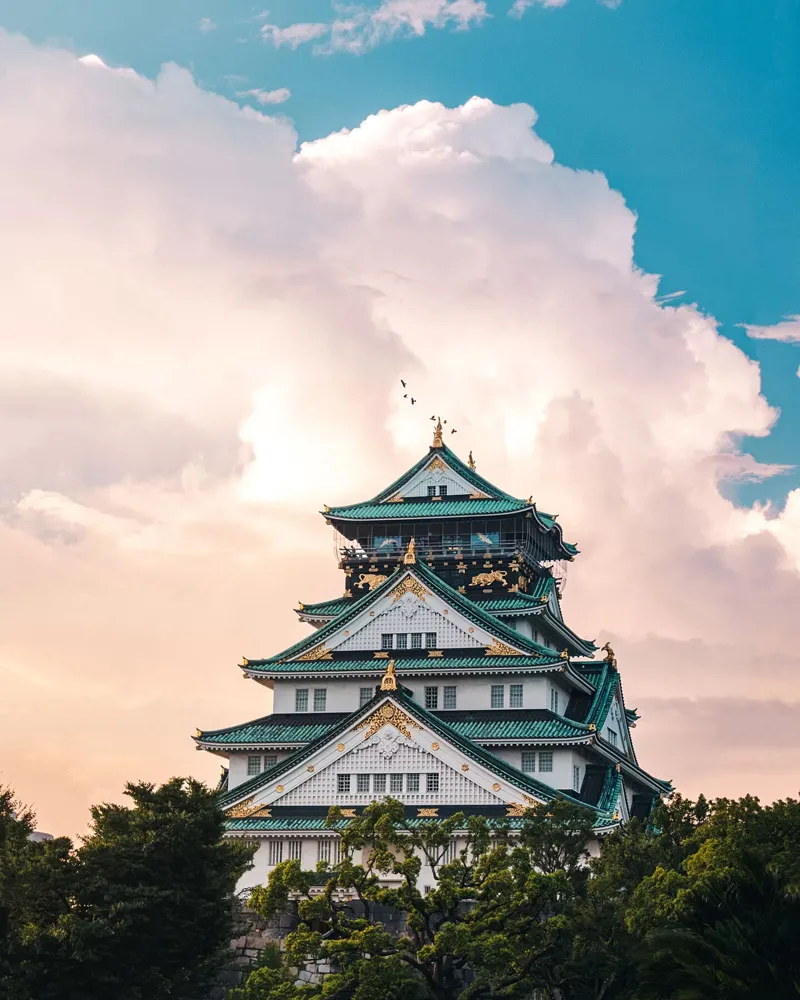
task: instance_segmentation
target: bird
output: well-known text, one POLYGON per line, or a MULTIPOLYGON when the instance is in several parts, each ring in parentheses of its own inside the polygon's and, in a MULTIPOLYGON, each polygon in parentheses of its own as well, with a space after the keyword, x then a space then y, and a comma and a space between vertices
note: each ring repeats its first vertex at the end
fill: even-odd
POLYGON ((431 422, 436 420, 436 415, 430 417, 431 422))
POLYGON ((452 428, 450 432, 452 434, 454 434, 458 431, 454 428, 452 428))
POLYGON ((408 398, 408 394, 407 393, 403 395, 403 398, 408 398))
POLYGON ((406 388, 407 386, 406 382, 405 381, 401 379, 400 381, 403 388, 406 388))
POLYGON ((411 400, 411 404, 414 405, 416 402, 416 398, 415 400, 412 396, 411 400))

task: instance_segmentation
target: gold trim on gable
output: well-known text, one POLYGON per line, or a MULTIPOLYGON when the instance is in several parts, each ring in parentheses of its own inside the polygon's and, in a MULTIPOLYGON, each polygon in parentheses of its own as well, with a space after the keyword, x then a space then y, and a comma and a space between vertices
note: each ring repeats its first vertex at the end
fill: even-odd
POLYGON ((513 656, 522 655, 520 651, 509 646, 496 639, 491 645, 485 647, 485 656, 513 656))
POLYGON ((438 807, 419 807, 417 814, 417 818, 439 818, 438 813, 438 807))
POLYGON ((329 660, 333 659, 331 650, 323 644, 319 644, 296 658, 295 659, 299 661, 306 661, 329 660))
POLYGON ((428 465, 424 471, 429 472, 439 470, 444 470, 448 469, 447 464, 437 455, 428 465))
POLYGON ((410 592, 423 601, 430 595, 430 591, 425 588, 418 580, 409 575, 399 582, 395 588, 391 591, 392 601, 394 603, 407 593, 410 592))
POLYGON ((366 729, 364 740, 368 739, 386 725, 392 725, 406 737, 411 739, 411 728, 422 729, 420 725, 408 715, 391 702, 384 702, 378 709, 365 719, 360 722, 354 727, 354 731, 366 729))

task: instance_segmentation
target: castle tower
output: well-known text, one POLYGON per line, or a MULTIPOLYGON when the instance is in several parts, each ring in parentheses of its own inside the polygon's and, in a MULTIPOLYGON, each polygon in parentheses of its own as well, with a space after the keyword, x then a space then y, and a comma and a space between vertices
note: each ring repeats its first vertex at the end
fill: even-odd
POLYGON ((439 422, 429 451, 400 478, 368 501, 322 512, 335 533, 337 555, 345 583, 343 597, 298 607, 297 615, 315 629, 306 639, 267 659, 246 659, 239 665, 245 676, 273 690, 273 714, 227 729, 197 732, 197 748, 225 757, 229 765, 220 791, 229 835, 256 838, 260 844, 248 884, 262 883, 277 862, 298 857, 306 868, 338 860, 338 836, 324 826, 329 806, 336 803, 353 816, 372 800, 387 795, 402 801, 409 818, 443 818, 461 811, 516 822, 523 808, 561 795, 594 809, 598 837, 635 815, 645 817, 670 784, 650 776, 637 763, 631 733, 638 715, 625 707, 616 658, 607 644, 604 659, 591 659, 597 647, 568 628, 560 609, 567 567, 579 551, 564 539, 556 517, 539 511, 532 498, 523 500, 504 493, 478 474, 471 454, 466 465, 445 445, 439 422))

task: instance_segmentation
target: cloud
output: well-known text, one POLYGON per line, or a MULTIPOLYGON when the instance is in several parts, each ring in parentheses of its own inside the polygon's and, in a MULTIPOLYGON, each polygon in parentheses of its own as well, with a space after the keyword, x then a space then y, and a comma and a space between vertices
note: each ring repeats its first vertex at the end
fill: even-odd
POLYGON ((210 18, 204 17, 199 20, 197 27, 199 31, 204 34, 207 34, 215 30, 219 26, 210 18))
POLYGON ((260 105, 271 105, 283 103, 291 97, 291 91, 285 87, 272 90, 268 90, 257 88, 253 88, 248 90, 237 92, 237 97, 253 97, 260 105))
POLYGON ((800 315, 791 315, 775 325, 757 325, 741 324, 751 338, 771 340, 789 343, 800 343, 800 315))
POLYGON ((688 792, 791 794, 797 779, 782 763, 796 759, 799 741, 753 743, 757 769, 732 753, 748 714, 760 728, 776 705, 800 701, 797 612, 800 595, 800 490, 791 493, 782 509, 737 506, 719 492, 724 478, 771 474, 740 450, 743 438, 769 435, 776 414, 761 394, 760 371, 697 307, 658 302, 658 280, 634 265, 635 216, 600 173, 565 168, 535 131, 535 111, 474 98, 456 109, 429 102, 379 112, 352 128, 300 146, 290 123, 200 89, 187 71, 167 65, 155 81, 79 61, 73 55, 0 34, 0 132, 4 139, 0 186, 15 195, 0 202, 0 415, 9 432, 0 445, 0 758, 1 778, 39 808, 41 828, 60 833, 82 827, 89 802, 118 797, 123 780, 192 772, 213 780, 220 762, 192 750, 191 732, 262 715, 270 706, 265 690, 238 680, 238 657, 270 655, 302 634, 290 606, 342 592, 320 506, 370 497, 416 459, 430 440, 429 412, 446 413, 483 473, 519 496, 534 495, 581 547, 564 596, 567 618, 582 634, 615 643, 629 703, 647 709, 636 733, 642 762, 688 792), (410 409, 396 389, 406 377, 421 405, 410 409), (727 699, 736 699, 735 730, 723 735, 727 699))
POLYGON ((328 23, 297 23, 284 28, 269 23, 261 24, 260 35, 278 47, 285 45, 294 48, 312 41, 317 41, 316 52, 322 54, 338 52, 361 54, 395 38, 424 35, 428 28, 442 29, 446 27, 464 30, 483 21, 488 15, 485 0, 383 0, 377 8, 359 4, 334 4, 337 16, 328 23))
POLYGON ((569 0, 515 0, 508 12, 511 17, 522 17, 526 10, 533 6, 541 6, 549 8, 561 7, 566 5, 569 0))

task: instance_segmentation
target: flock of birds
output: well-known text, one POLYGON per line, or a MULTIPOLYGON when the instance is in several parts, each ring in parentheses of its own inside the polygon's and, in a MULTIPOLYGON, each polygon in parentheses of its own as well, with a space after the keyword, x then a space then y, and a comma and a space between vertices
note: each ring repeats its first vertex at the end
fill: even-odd
MULTIPOLYGON (((409 399, 410 403, 413 407, 417 402, 417 399, 411 396, 409 392, 404 392, 403 397, 405 399, 409 399)), ((407 389, 407 382, 400 378, 400 383, 403 389, 407 389)), ((451 435, 457 433, 457 428, 451 428, 450 431, 451 435)), ((430 417, 430 421, 435 421, 438 419, 436 415, 430 417)), ((447 425, 447 420, 442 420, 442 426, 447 425)))

